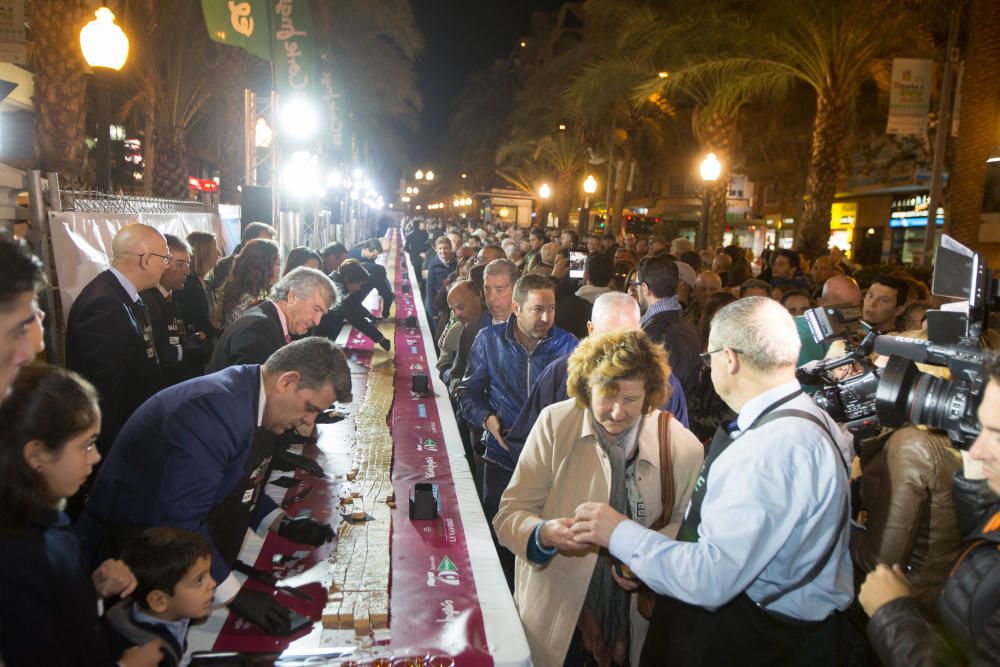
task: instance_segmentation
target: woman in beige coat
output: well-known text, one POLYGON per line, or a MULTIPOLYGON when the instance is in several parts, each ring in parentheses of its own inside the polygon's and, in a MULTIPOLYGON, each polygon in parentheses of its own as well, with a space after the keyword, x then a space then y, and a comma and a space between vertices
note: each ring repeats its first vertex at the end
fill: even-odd
MULTIPOLYGON (((530 434, 493 523, 501 544, 516 553, 515 598, 536 667, 552 667, 581 663, 586 653, 599 664, 624 664, 629 650, 636 661, 648 626, 637 612, 634 591, 639 584, 611 572, 612 561, 606 551, 574 543, 570 530, 577 505, 589 501, 606 502, 648 527, 662 515, 660 459, 660 410, 669 390, 669 369, 663 349, 638 331, 591 336, 580 345, 569 360, 568 392, 572 399, 545 408, 530 434)), ((681 522, 703 460, 703 445, 675 419, 669 418, 668 427, 674 494, 672 513, 663 533, 674 536, 681 522)))

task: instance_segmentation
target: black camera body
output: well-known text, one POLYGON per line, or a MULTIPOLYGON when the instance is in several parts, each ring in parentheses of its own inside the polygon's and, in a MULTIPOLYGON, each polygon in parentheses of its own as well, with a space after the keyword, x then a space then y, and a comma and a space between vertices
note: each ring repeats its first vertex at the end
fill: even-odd
POLYGON ((859 307, 848 304, 810 309, 804 313, 813 338, 819 345, 840 339, 845 342, 845 355, 805 365, 797 369, 796 376, 801 383, 821 386, 813 396, 814 401, 837 422, 846 424, 849 431, 863 435, 877 430, 875 392, 880 380, 881 372, 870 360, 878 334, 875 330, 865 330, 859 307), (833 370, 850 365, 860 368, 860 372, 838 379, 833 370))

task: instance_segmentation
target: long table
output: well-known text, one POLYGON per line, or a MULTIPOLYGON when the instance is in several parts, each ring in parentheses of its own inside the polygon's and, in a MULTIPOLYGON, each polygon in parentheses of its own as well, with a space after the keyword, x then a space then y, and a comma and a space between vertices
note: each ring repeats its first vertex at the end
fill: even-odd
MULTIPOLYGON (((365 552, 338 557, 339 541, 316 549, 296 545, 271 532, 263 538, 249 531, 240 558, 259 569, 273 572, 284 585, 295 587, 313 598, 312 603, 281 592, 280 602, 315 621, 293 637, 273 637, 221 608, 189 633, 189 654, 199 650, 275 653, 342 646, 353 663, 386 657, 430 657, 423 664, 491 665, 529 665, 530 655, 521 624, 504 579, 468 466, 447 390, 435 372, 436 356, 414 273, 400 248, 399 231, 392 228, 383 243, 389 250, 381 256, 397 298, 388 322, 380 325, 393 341, 393 353, 387 354, 354 329, 343 331, 340 340, 351 363, 353 403, 341 407, 351 416, 361 413, 373 364, 381 372, 394 363, 392 404, 387 418, 392 442, 391 487, 397 507, 376 506, 367 498, 365 509, 374 520, 363 525, 372 537, 386 532, 374 522, 388 519, 391 572, 388 628, 324 628, 321 618, 339 604, 326 599, 357 599, 365 609, 377 609, 382 602, 377 587, 381 546, 375 536, 365 552), (411 486, 419 482, 435 483, 439 492, 439 519, 413 522, 407 516, 411 486), (350 576, 366 583, 356 592, 329 592, 332 582, 342 580, 344 566, 361 569, 350 576), (413 375, 428 375, 433 395, 419 396, 411 392, 413 375), (418 327, 404 326, 409 317, 416 317, 418 327)), ((307 515, 340 526, 343 497, 359 492, 353 476, 365 444, 357 442, 357 426, 350 417, 337 424, 320 426, 318 443, 306 447, 303 453, 321 463, 327 477, 318 479, 296 470, 297 486, 287 489, 269 483, 266 491, 293 516, 307 515)), ((381 500, 386 490, 372 490, 370 481, 362 491, 381 500)), ((261 584, 251 581, 245 586, 266 590, 261 584)), ((271 482, 290 473, 273 473, 271 482)))

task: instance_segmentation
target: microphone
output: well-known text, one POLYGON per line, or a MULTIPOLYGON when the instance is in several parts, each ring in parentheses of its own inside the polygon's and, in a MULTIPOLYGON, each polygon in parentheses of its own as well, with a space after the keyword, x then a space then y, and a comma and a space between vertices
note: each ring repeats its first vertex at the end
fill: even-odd
POLYGON ((928 349, 930 342, 926 340, 897 336, 882 335, 876 338, 874 348, 876 353, 885 356, 900 356, 918 363, 926 363, 930 355, 928 349))

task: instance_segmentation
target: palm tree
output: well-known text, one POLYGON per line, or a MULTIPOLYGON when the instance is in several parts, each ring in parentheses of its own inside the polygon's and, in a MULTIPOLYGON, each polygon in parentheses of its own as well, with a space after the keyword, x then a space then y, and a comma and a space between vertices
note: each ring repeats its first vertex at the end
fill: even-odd
POLYGON ((84 181, 87 157, 85 145, 86 127, 86 66, 79 44, 79 33, 84 24, 92 17, 84 0, 65 0, 59 3, 37 0, 28 5, 32 39, 30 61, 34 74, 35 164, 42 172, 57 171, 68 184, 79 185, 84 181))
POLYGON ((796 230, 798 249, 811 258, 825 250, 829 236, 830 214, 854 100, 861 87, 877 69, 888 67, 888 56, 917 49, 925 42, 923 33, 906 6, 892 0, 771 0, 747 5, 745 12, 723 14, 729 19, 719 24, 726 32, 717 33, 718 39, 733 46, 725 50, 694 52, 696 59, 670 75, 672 86, 688 86, 704 80, 725 80, 731 83, 719 92, 723 100, 752 97, 761 86, 771 91, 798 82, 811 87, 817 99, 803 213, 796 230))
POLYGON ((986 159, 997 142, 997 136, 1000 89, 1000 68, 996 67, 1000 59, 1000 3, 989 0, 972 0, 969 13, 968 36, 963 77, 964 87, 959 115, 959 131, 951 176, 949 199, 950 203, 946 224, 948 233, 967 246, 975 247, 979 246, 979 230, 986 171, 986 159))

